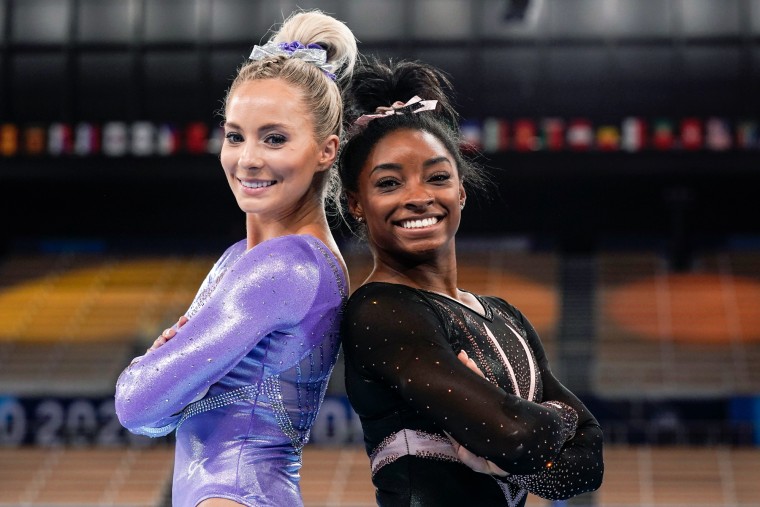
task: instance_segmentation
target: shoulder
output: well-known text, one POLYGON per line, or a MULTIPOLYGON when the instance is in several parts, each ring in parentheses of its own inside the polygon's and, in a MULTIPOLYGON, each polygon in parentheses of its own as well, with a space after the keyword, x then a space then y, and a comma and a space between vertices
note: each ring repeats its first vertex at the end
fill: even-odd
POLYGON ((478 297, 497 309, 507 313, 512 317, 521 320, 524 318, 522 312, 513 305, 506 300, 501 297, 497 296, 487 295, 489 296, 479 295, 478 297))
POLYGON ((334 256, 320 240, 310 235, 286 235, 263 241, 245 253, 243 257, 247 264, 256 265, 264 263, 271 269, 275 271, 292 271, 311 266, 316 268, 333 264, 334 256))
POLYGON ((266 252, 270 253, 275 252, 285 255, 289 254, 294 251, 297 252, 311 252, 315 250, 314 243, 319 241, 312 236, 290 234, 276 237, 266 240, 254 246, 252 250, 262 252, 266 252))
POLYGON ((374 323, 375 328, 379 326, 389 331, 398 327, 409 328, 412 323, 422 325, 441 321, 442 317, 435 303, 421 291, 405 285, 382 282, 371 282, 361 286, 353 292, 349 298, 345 312, 347 322, 352 322, 356 325, 369 322, 374 323))
POLYGON ((224 266, 237 259, 241 254, 245 252, 246 246, 246 239, 242 239, 234 243, 227 248, 218 259, 215 264, 219 267, 224 266))
POLYGON ((349 299, 349 305, 358 306, 368 303, 373 305, 389 303, 397 307, 399 304, 414 303, 429 304, 428 300, 421 291, 405 285, 383 282, 369 282, 356 289, 351 295, 349 299))
POLYGON ((491 296, 481 296, 481 299, 486 300, 490 304, 499 312, 514 326, 530 340, 535 341, 540 340, 537 332, 525 314, 516 307, 501 297, 491 296))
MULTIPOLYGON (((335 272, 327 256, 332 252, 322 253, 319 246, 322 242, 310 236, 287 235, 266 240, 249 249, 245 240, 230 247, 217 264, 215 270, 223 276, 222 283, 233 284, 239 290, 260 290, 264 288, 281 289, 299 287, 299 293, 308 287, 312 288, 305 292, 311 293, 326 280, 334 278, 328 274, 335 272)), ((299 294, 306 298, 308 294, 299 294)))
POLYGON ((514 326, 527 332, 532 332, 532 326, 523 313, 515 306, 502 297, 490 295, 478 295, 479 299, 487 304, 498 314, 499 314, 514 326))
POLYGON ((342 325, 344 343, 370 345, 373 350, 383 350, 379 347, 392 347, 399 343, 445 343, 446 320, 435 303, 428 298, 422 291, 403 285, 380 282, 370 282, 358 288, 350 297, 345 310, 342 325))
POLYGON ((506 306, 511 315, 518 321, 522 324, 528 333, 535 334, 535 331, 531 323, 524 313, 515 306, 505 301, 506 306))

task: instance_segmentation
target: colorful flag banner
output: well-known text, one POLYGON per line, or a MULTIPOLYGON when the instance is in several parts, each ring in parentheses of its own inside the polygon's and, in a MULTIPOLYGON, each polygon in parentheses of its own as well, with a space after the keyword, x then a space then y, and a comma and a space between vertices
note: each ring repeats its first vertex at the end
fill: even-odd
POLYGON ((64 123, 52 123, 48 129, 48 153, 53 156, 70 155, 73 151, 73 136, 71 126, 64 123))
POLYGON ((145 121, 139 121, 133 123, 131 127, 131 153, 136 156, 147 156, 154 155, 156 151, 156 128, 153 123, 145 121))
POLYGON ((671 150, 674 146, 675 142, 673 124, 671 120, 664 118, 659 118, 654 121, 652 131, 652 144, 655 149, 663 151, 671 150))
POLYGON ((541 124, 541 141, 540 139, 541 148, 551 151, 559 151, 565 148, 565 124, 564 120, 560 118, 551 117, 542 119, 541 124))
POLYGON ((524 152, 537 150, 538 141, 536 131, 536 124, 534 120, 522 118, 516 120, 514 123, 514 147, 516 151, 524 152))
POLYGON ((482 128, 479 122, 473 120, 463 121, 460 127, 461 136, 462 140, 462 144, 461 148, 466 152, 473 152, 481 150, 483 145, 482 142, 482 128))
POLYGON ((509 124, 505 119, 490 117, 484 120, 483 124, 482 137, 483 151, 487 153, 493 153, 509 150, 509 124))
POLYGON ((36 124, 30 125, 24 128, 23 138, 24 140, 24 151, 27 155, 34 156, 38 156, 44 154, 46 150, 46 135, 47 129, 41 125, 36 124))
POLYGON ((15 156, 18 152, 19 138, 19 132, 18 128, 15 124, 5 123, 0 126, 0 155, 7 157, 15 156))
MULTIPOLYGON (((462 150, 495 153, 511 150, 526 152, 542 150, 555 151, 569 150, 582 151, 590 150, 639 152, 648 149, 664 151, 679 149, 688 151, 708 149, 712 151, 747 150, 760 150, 760 120, 749 118, 735 120, 716 116, 701 118, 694 116, 672 119, 663 117, 646 120, 640 117, 624 117, 619 124, 602 124, 595 127, 591 119, 583 118, 566 119, 558 117, 545 117, 538 120, 519 118, 512 120, 489 116, 482 121, 472 120, 461 122, 462 150)), ((205 122, 192 122, 181 125, 140 121, 129 124, 119 121, 110 121, 101 127, 96 123, 80 122, 74 126, 61 122, 25 125, 23 129, 10 122, 0 123, 0 156, 9 157, 23 154, 36 156, 44 154, 55 157, 73 154, 87 156, 102 153, 108 156, 120 156, 131 154, 137 156, 172 155, 183 151, 190 154, 219 154, 224 143, 224 129, 220 126, 211 126, 205 122)))
POLYGON ((118 157, 126 155, 129 147, 128 130, 126 123, 122 122, 109 122, 103 125, 103 138, 102 143, 103 153, 108 156, 114 157, 118 157))
POLYGON ((620 140, 621 136, 618 127, 614 125, 602 125, 597 128, 596 143, 597 148, 601 151, 618 151, 620 148, 620 140))
POLYGON ((575 151, 584 151, 589 149, 593 146, 594 136, 591 120, 585 119, 577 118, 570 121, 567 131, 567 139, 568 147, 575 151))
POLYGON ((224 128, 220 126, 217 126, 211 129, 211 133, 208 140, 207 147, 207 152, 211 154, 219 155, 221 151, 224 142, 225 136, 224 128))
POLYGON ((159 125, 158 132, 157 153, 164 156, 176 154, 179 150, 179 133, 176 127, 172 124, 165 124, 167 123, 159 125))
POLYGON ((77 155, 84 156, 89 156, 100 152, 100 130, 98 126, 92 123, 85 122, 81 122, 77 124, 75 131, 74 151, 77 155))
POLYGON ((714 151, 725 151, 732 148, 732 136, 731 129, 728 119, 716 117, 711 117, 706 121, 705 132, 707 148, 714 151))
POLYGON ((207 153, 208 133, 209 135, 207 124, 202 122, 194 122, 187 125, 185 131, 185 145, 188 153, 195 154, 207 153))
POLYGON ((638 117, 625 117, 622 123, 621 147, 626 151, 631 152, 637 152, 646 148, 647 125, 643 119, 638 117))
POLYGON ((704 138, 702 121, 698 118, 692 117, 681 119, 680 128, 680 144, 682 149, 687 150, 698 150, 704 148, 704 138))
POLYGON ((757 121, 751 120, 742 120, 737 124, 736 135, 736 147, 745 150, 755 150, 760 149, 760 129, 757 121))

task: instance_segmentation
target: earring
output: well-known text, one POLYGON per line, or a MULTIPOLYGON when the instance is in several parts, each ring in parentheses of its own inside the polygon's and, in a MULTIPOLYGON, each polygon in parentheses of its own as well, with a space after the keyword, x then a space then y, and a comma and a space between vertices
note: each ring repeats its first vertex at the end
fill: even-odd
POLYGON ((460 210, 463 210, 465 206, 465 201, 460 201, 460 210))
POLYGON ((364 219, 364 217, 360 216, 354 216, 355 220, 360 223, 363 223, 364 219))

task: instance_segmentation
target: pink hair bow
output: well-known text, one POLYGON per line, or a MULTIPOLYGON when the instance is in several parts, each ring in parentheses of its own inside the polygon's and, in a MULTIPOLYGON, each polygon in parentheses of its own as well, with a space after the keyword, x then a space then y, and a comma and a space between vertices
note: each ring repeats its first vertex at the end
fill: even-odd
POLYGON ((378 107, 375 114, 366 114, 361 116, 355 120, 354 125, 359 127, 366 126, 371 120, 391 116, 397 114, 412 114, 435 109, 437 105, 438 100, 423 100, 416 95, 405 103, 398 101, 394 102, 390 107, 378 107))

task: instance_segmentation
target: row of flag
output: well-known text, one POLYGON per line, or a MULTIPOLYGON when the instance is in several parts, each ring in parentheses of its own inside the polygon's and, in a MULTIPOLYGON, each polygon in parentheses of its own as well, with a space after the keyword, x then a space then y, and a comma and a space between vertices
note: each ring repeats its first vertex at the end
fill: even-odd
POLYGON ((193 122, 183 125, 142 121, 130 123, 113 121, 101 124, 81 122, 74 125, 58 122, 47 125, 28 125, 23 127, 9 123, 0 123, 0 157, 29 156, 60 156, 75 155, 80 156, 103 155, 111 157, 132 156, 168 156, 178 154, 196 154, 219 153, 224 135, 222 128, 218 126, 214 128, 203 122, 193 122))
MULTIPOLYGON (((485 153, 548 151, 620 151, 635 152, 649 150, 669 151, 674 150, 707 150, 716 151, 739 150, 760 150, 760 124, 756 120, 748 119, 732 122, 725 118, 712 117, 705 119, 691 117, 678 120, 664 119, 647 120, 639 117, 626 117, 618 124, 594 124, 590 119, 567 119, 552 117, 538 120, 525 118, 512 120, 497 118, 463 122, 461 126, 466 147, 485 153)), ((82 122, 73 125, 59 122, 43 125, 38 124, 21 126, 11 123, 0 123, 0 157, 29 156, 103 155, 112 157, 127 156, 166 156, 183 153, 190 154, 218 154, 224 138, 223 128, 202 122, 192 122, 182 125, 141 121, 131 123, 114 121, 101 124, 82 122)))
POLYGON ((498 118, 487 118, 482 121, 464 122, 461 127, 466 143, 476 150, 488 153, 508 151, 528 152, 535 151, 619 151, 636 152, 648 150, 664 151, 679 150, 693 151, 698 150, 724 151, 731 150, 760 150, 760 125, 757 120, 747 119, 731 122, 728 118, 711 117, 706 119, 689 117, 676 121, 664 118, 649 121, 639 117, 626 117, 618 124, 594 124, 591 120, 582 118, 568 119, 551 117, 538 120, 530 119, 509 120, 498 118))

